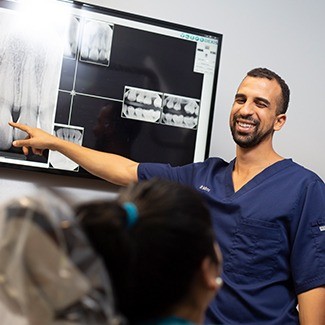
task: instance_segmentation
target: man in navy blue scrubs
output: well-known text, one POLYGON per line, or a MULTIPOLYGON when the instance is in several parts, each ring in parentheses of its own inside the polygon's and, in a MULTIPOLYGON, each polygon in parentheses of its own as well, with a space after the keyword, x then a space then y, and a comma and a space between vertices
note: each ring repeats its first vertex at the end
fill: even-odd
POLYGON ((217 238, 222 250, 224 262, 223 287, 212 302, 207 312, 206 324, 302 324, 325 325, 325 184, 316 174, 275 152, 272 143, 274 133, 282 128, 286 120, 286 112, 289 101, 289 89, 283 79, 273 72, 264 68, 250 70, 238 87, 230 116, 230 127, 236 146, 236 157, 229 163, 219 158, 210 158, 203 162, 177 167, 172 167, 166 164, 148 163, 138 163, 122 157, 92 150, 54 137, 41 130, 15 123, 10 124, 28 133, 30 139, 14 141, 14 146, 21 147, 26 152, 30 146, 35 153, 41 154, 43 149, 57 150, 76 162, 93 174, 116 184, 125 185, 131 182, 156 177, 164 178, 192 186, 202 193, 206 199, 211 211, 217 238))

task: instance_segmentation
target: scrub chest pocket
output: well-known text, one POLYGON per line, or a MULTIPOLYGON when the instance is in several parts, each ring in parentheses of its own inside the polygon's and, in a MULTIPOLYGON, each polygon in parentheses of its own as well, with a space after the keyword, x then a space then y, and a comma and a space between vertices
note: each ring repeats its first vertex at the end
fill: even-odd
POLYGON ((238 283, 253 283, 255 278, 256 281, 270 279, 277 264, 277 259, 276 257, 280 249, 280 231, 279 226, 269 222, 253 219, 241 219, 238 223, 234 233, 229 257, 224 267, 228 277, 238 283))

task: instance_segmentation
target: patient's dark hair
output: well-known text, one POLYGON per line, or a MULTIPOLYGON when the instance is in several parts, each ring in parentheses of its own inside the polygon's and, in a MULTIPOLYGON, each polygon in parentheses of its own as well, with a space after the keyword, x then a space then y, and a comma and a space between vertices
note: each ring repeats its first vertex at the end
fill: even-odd
POLYGON ((214 247, 215 237, 212 227, 209 212, 202 199, 196 191, 182 185, 164 180, 154 179, 133 184, 122 191, 116 200, 87 203, 78 207, 77 212, 82 226, 91 242, 104 261, 111 278, 117 302, 117 308, 132 322, 140 321, 163 316, 177 303, 181 301, 187 295, 192 281, 199 269, 204 258, 208 256, 216 263, 218 263, 214 247), (127 213, 123 206, 124 202, 132 202, 137 208, 139 217, 133 226, 129 227, 127 213))

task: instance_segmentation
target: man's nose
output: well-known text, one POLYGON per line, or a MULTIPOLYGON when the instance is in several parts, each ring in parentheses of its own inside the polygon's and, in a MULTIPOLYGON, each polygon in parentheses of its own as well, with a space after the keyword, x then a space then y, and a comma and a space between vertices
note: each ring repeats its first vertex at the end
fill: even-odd
POLYGON ((254 112, 254 104, 251 102, 247 101, 241 106, 240 110, 242 115, 252 115, 254 112))

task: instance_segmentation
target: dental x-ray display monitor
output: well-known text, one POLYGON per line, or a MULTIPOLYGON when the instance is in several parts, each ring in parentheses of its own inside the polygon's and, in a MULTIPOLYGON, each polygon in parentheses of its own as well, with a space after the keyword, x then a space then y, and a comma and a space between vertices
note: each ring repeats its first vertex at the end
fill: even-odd
POLYGON ((7 122, 14 121, 41 128, 59 137, 97 150, 119 154, 140 162, 164 162, 175 166, 203 160, 207 157, 215 99, 222 35, 217 33, 73 1, 37 1, 37 7, 28 2, 0 1, 0 164, 7 166, 79 176, 90 176, 85 170, 59 153, 50 151, 41 157, 31 154, 25 156, 21 149, 12 147, 12 141, 26 137, 25 133, 10 127, 7 122))

